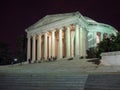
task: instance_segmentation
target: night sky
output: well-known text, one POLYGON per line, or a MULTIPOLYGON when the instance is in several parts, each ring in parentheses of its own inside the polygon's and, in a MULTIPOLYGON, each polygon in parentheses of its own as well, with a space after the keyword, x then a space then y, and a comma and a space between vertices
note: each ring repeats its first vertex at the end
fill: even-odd
POLYGON ((99 22, 100 22, 112 25, 114 27, 118 30, 120 30, 120 5, 119 0, 38 0, 40 1, 32 0, 2 0, 0 3, 0 41, 3 41, 7 43, 15 50, 16 40, 17 38, 23 34, 26 34, 25 31, 26 28, 33 24, 46 15, 51 14, 66 13, 70 12, 74 12, 78 11, 83 15, 91 18, 99 22))

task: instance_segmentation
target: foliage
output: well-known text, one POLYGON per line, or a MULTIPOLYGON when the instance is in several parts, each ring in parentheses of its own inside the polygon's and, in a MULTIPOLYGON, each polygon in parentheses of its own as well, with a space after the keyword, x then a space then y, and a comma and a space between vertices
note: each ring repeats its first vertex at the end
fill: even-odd
POLYGON ((96 48, 92 47, 94 48, 89 48, 89 50, 87 50, 87 58, 96 58, 96 52, 97 54, 96 48))
POLYGON ((0 42, 0 65, 3 65, 10 64, 12 60, 11 55, 9 48, 9 45, 3 42, 0 42))
POLYGON ((89 50, 87 50, 88 59, 89 58, 100 58, 100 54, 103 52, 109 52, 116 51, 120 51, 120 32, 118 32, 116 36, 112 35, 109 37, 102 39, 104 40, 100 42, 97 46, 98 47, 93 48, 89 48, 89 50))
POLYGON ((120 32, 116 34, 118 35, 116 36, 112 35, 109 37, 102 39, 104 40, 100 42, 97 47, 98 49, 99 57, 101 53, 104 52, 109 52, 116 51, 120 51, 120 32))
POLYGON ((96 47, 92 47, 91 49, 90 47, 88 51, 87 49, 87 58, 92 58, 92 60, 87 61, 90 62, 91 62, 98 65, 100 64, 100 53, 98 52, 98 48, 96 47), (93 58, 94 58, 94 59, 93 60, 93 58))
POLYGON ((16 59, 17 57, 19 61, 17 62, 21 62, 26 61, 26 35, 21 35, 23 36, 20 36, 17 40, 16 44, 17 48, 15 55, 16 59))

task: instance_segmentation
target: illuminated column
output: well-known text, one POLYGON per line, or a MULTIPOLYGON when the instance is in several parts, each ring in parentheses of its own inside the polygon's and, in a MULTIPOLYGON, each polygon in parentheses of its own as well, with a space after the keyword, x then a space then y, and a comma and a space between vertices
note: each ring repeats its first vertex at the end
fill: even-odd
POLYGON ((52 31, 52 35, 51 42, 52 40, 51 46, 52 44, 51 49, 52 57, 55 57, 55 31, 52 31))
POLYGON ((29 36, 27 40, 27 60, 30 59, 31 51, 31 37, 29 36))
POLYGON ((32 62, 34 62, 36 58, 35 55, 36 57, 36 49, 35 51, 36 43, 36 37, 37 36, 33 35, 32 40, 33 41, 32 44, 32 62))
POLYGON ((75 56, 79 56, 79 25, 76 25, 75 30, 75 56))
POLYGON ((47 33, 44 33, 44 59, 47 60, 47 33))
POLYGON ((97 36, 96 38, 97 33, 95 32, 93 32, 94 41, 94 45, 96 48, 97 45, 97 41, 96 40, 97 36))
POLYGON ((49 36, 49 59, 51 56, 51 36, 49 36))
POLYGON ((58 50, 59 48, 58 53, 59 58, 62 58, 62 29, 60 29, 59 32, 59 45, 58 50))
POLYGON ((70 29, 71 28, 67 27, 66 34, 66 47, 67 51, 66 49, 67 53, 67 57, 70 57, 70 29))
POLYGON ((82 49, 83 45, 83 34, 82 27, 80 27, 80 30, 79 35, 80 33, 79 40, 79 47, 80 53, 79 51, 81 57, 82 55, 83 57, 83 47, 82 49))
MULTIPOLYGON (((84 46, 86 46, 86 50, 88 50, 88 31, 86 29, 86 43, 85 41, 86 45, 84 46)), ((86 55, 87 57, 87 53, 86 51, 86 55)))
POLYGON ((87 35, 86 34, 86 30, 84 30, 83 33, 83 57, 87 56, 86 55, 86 39, 87 35))
POLYGON ((38 39, 37 46, 37 60, 41 60, 41 35, 38 35, 38 39))
POLYGON ((100 38, 102 42, 103 39, 103 33, 101 31, 101 35, 100 38))
POLYGON ((97 31, 96 38, 96 42, 97 44, 100 43, 101 39, 100 33, 98 32, 97 31))
POLYGON ((71 31, 71 56, 74 57, 74 38, 75 32, 73 31, 71 31))

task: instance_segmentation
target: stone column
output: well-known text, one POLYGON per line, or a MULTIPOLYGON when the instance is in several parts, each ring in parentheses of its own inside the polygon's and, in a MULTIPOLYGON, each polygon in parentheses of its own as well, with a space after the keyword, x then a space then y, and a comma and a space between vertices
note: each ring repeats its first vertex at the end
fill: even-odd
POLYGON ((103 39, 103 33, 101 31, 101 35, 100 38, 102 42, 103 39))
POLYGON ((37 46, 37 60, 39 60, 40 62, 41 58, 41 35, 38 35, 38 39, 37 46))
POLYGON ((94 47, 98 46, 97 45, 96 37, 97 39, 96 35, 98 34, 95 32, 93 32, 93 37, 94 37, 93 41, 94 39, 93 45, 94 43, 94 47))
POLYGON ((35 62, 36 56, 35 58, 36 54, 36 35, 33 35, 32 40, 32 62, 35 62))
POLYGON ((71 56, 74 57, 74 40, 75 32, 73 31, 71 31, 71 56))
POLYGON ((47 33, 44 33, 44 59, 47 60, 47 33))
MULTIPOLYGON (((86 30, 86 50, 88 50, 88 31, 86 30)), ((86 54, 86 55, 88 55, 86 54)), ((86 52, 87 53, 87 52, 86 52)))
POLYGON ((62 56, 62 27, 59 31, 59 42, 58 46, 59 44, 58 48, 59 50, 58 49, 58 54, 59 58, 62 58, 63 54, 62 56))
POLYGON ((52 31, 52 36, 51 41, 52 41, 51 45, 51 49, 52 57, 55 57, 55 31, 56 30, 52 31))
POLYGON ((78 56, 79 56, 79 25, 76 25, 75 30, 75 57, 78 56))
POLYGON ((66 49, 67 55, 65 56, 70 57, 70 27, 67 27, 66 34, 66 47, 67 51, 66 49))
POLYGON ((51 36, 49 36, 49 59, 51 56, 51 36))
POLYGON ((27 60, 31 58, 31 55, 30 57, 31 53, 31 37, 29 36, 27 40, 27 60))
POLYGON ((83 56, 83 32, 82 27, 80 27, 79 36, 79 48, 80 52, 79 50, 80 56, 83 56))
POLYGON ((87 54, 86 53, 86 39, 87 35, 85 34, 87 34, 85 29, 84 28, 83 35, 83 56, 84 58, 87 54))

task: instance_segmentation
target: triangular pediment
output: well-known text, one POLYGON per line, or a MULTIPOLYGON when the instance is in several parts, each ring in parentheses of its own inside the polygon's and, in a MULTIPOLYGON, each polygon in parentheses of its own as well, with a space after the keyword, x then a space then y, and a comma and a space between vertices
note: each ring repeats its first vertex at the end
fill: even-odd
POLYGON ((28 28, 35 28, 43 26, 57 21, 63 20, 67 18, 69 18, 76 15, 77 14, 81 14, 78 12, 72 12, 74 13, 69 13, 59 14, 47 15, 34 24, 28 28))

